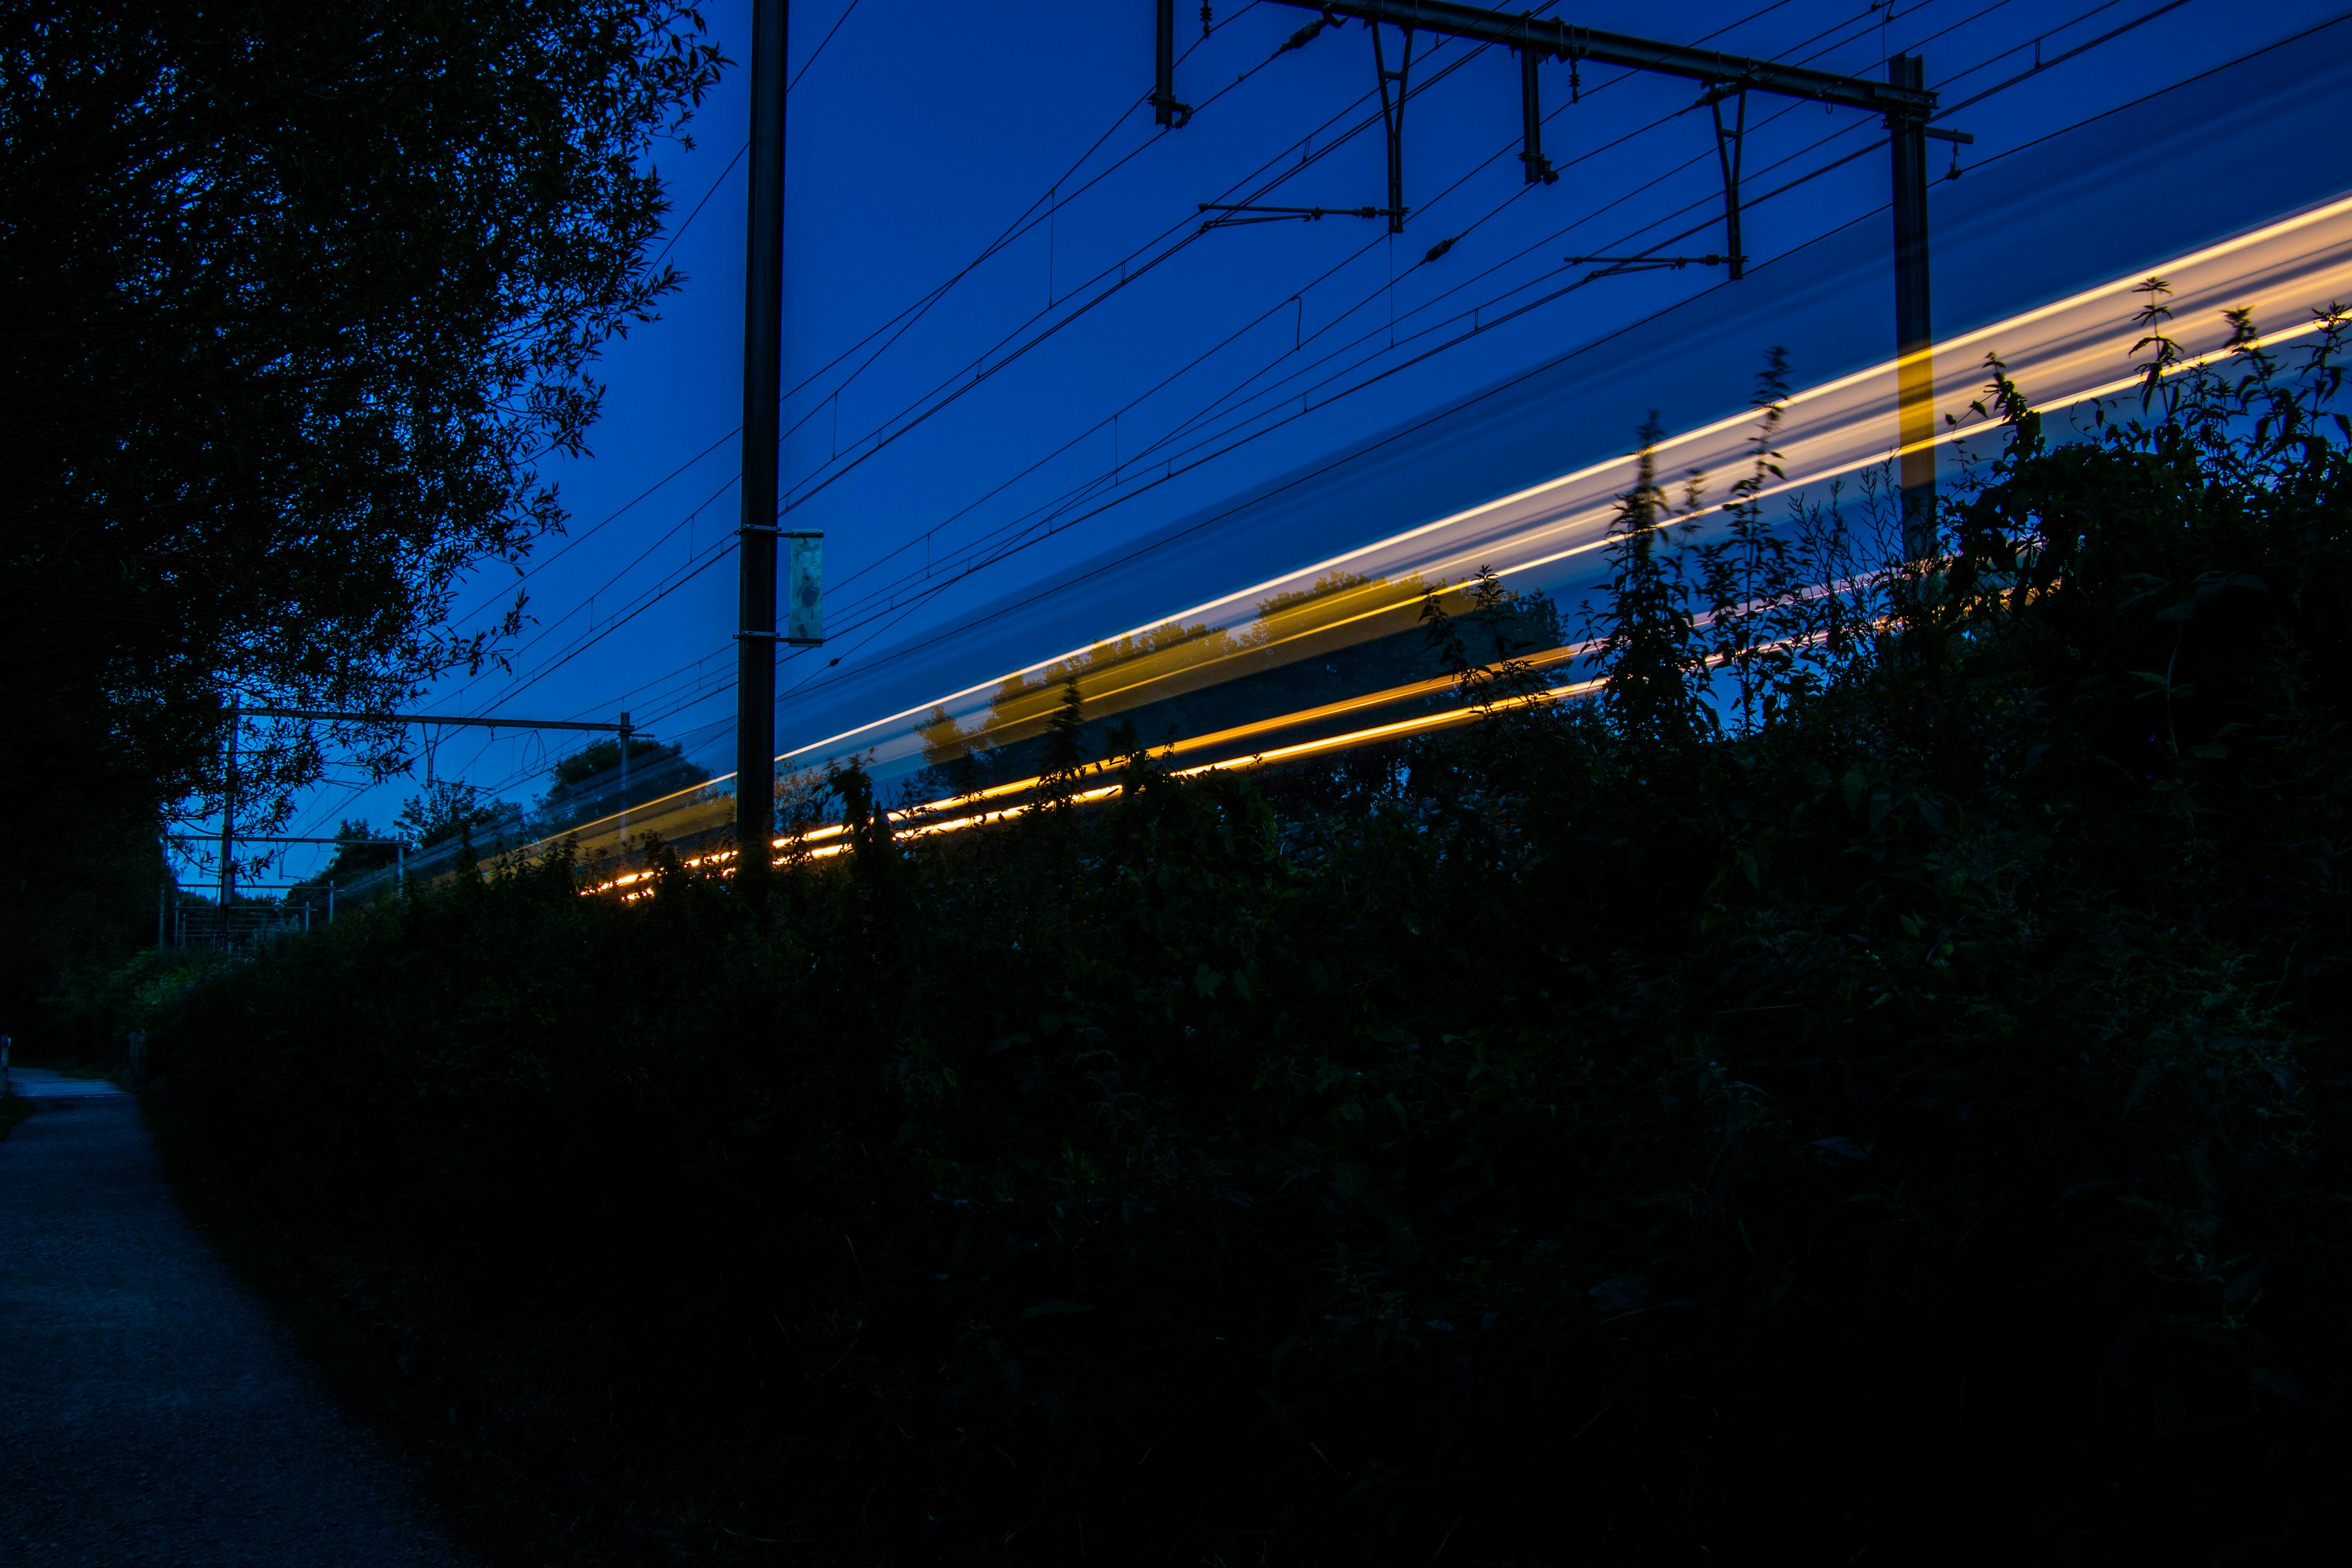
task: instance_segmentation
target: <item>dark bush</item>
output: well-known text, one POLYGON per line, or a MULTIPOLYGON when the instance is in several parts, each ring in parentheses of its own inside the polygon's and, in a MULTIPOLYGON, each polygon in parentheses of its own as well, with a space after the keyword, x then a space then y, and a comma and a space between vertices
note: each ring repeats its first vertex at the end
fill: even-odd
MULTIPOLYGON (((2047 451, 2022 420, 2009 455, 1950 513, 1954 554, 1827 608, 1782 593, 1749 613, 1845 620, 1730 642, 1770 684, 1728 736, 1661 689, 1603 711, 1528 699, 1524 670, 1473 681, 1489 718, 1463 739, 1268 779, 1174 780, 1138 757, 1115 803, 903 847, 850 780, 855 855, 791 868, 764 912, 670 864, 637 903, 582 896, 562 861, 501 873, 281 947, 197 990, 168 1027, 163 1103, 237 1201, 583 1552, 722 1561, 1539 1563, 1977 1555, 2177 1561, 2311 1549, 2340 1522, 2352 1216, 2347 1140, 2345 652, 2352 467, 2310 382, 2285 382, 2256 351, 2164 413, 2047 451)), ((1676 580, 1638 636, 1643 680, 1704 682, 1676 580)))

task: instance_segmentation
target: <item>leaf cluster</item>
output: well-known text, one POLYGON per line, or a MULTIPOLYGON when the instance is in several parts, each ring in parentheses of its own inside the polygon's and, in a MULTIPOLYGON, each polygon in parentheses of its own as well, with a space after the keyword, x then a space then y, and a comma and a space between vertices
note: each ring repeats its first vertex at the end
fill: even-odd
MULTIPOLYGON (((563 517, 538 466, 550 452, 580 452, 601 394, 592 371, 599 346, 645 319, 677 277, 644 265, 667 204, 650 147, 680 129, 722 63, 683 0, 363 0, 327 5, 251 0, 193 8, 85 2, 12 10, 0 23, 0 271, 16 307, 0 350, 0 427, 17 470, 0 504, 0 663, 7 667, 9 731, 47 737, 44 754, 0 766, 0 805, 65 845, 152 838, 174 806, 218 810, 227 783, 223 740, 231 702, 388 711, 429 675, 488 658, 521 617, 463 636, 446 624, 455 583, 478 562, 512 559, 563 517)), ((323 767, 321 738, 303 728, 247 726, 236 775, 240 821, 260 823, 323 767)), ((46 945, 12 878, 0 948, 30 956, 46 945)), ((352 734, 379 765, 397 767, 397 736, 352 734)), ((44 865, 32 885, 74 881, 76 849, 44 865)))

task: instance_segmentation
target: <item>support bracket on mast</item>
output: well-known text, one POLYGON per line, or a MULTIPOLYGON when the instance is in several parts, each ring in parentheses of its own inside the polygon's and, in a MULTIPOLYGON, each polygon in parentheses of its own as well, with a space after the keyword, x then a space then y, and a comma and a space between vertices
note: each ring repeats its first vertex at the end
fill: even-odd
POLYGON ((1744 86, 1736 85, 1708 91, 1705 96, 1713 119, 1717 148, 1725 190, 1726 253, 1732 282, 1744 278, 1744 253, 1742 248, 1740 195, 1742 162, 1748 96, 1744 86), (1726 97, 1737 97, 1738 110, 1734 122, 1727 126, 1722 107, 1726 97))
POLYGON ((1370 24, 1387 152, 1389 199, 1385 213, 1389 220, 1389 232, 1393 235, 1404 232, 1405 205, 1402 163, 1402 134, 1405 99, 1408 95, 1414 29, 1410 21, 1399 23, 1403 34, 1399 68, 1392 73, 1385 66, 1384 51, 1377 21, 1370 24), (1396 92, 1392 102, 1390 93, 1391 83, 1395 83, 1396 92))
POLYGON ((1588 279, 1654 270, 1678 270, 1694 266, 1715 267, 1728 265, 1732 258, 1710 252, 1702 256, 1572 256, 1562 258, 1569 266, 1599 265, 1601 269, 1590 275, 1588 279))
POLYGON ((1369 218, 1392 215, 1388 210, 1371 206, 1349 207, 1304 207, 1232 204, 1204 203, 1196 204, 1198 212, 1225 214, 1204 219, 1202 232, 1219 227, 1282 221, 1318 221, 1326 216, 1369 218))

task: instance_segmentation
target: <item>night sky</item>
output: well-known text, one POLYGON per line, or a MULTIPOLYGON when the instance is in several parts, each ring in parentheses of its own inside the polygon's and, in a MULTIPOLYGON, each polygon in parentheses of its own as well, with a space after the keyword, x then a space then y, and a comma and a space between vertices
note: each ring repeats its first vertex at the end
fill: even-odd
MULTIPOLYGON (((1179 5, 1179 96, 1200 109, 1180 131, 1153 126, 1149 0, 980 7, 911 0, 806 0, 793 6, 787 197, 784 477, 791 526, 825 530, 833 643, 780 671, 780 743, 950 689, 1299 563, 1329 540, 1409 525, 1625 446, 1651 406, 1673 427, 1738 407, 1764 345, 1784 343, 1800 385, 1885 356, 1892 347, 1883 127, 1873 116, 1756 95, 1748 107, 1746 284, 1703 267, 1607 278, 1529 307, 1587 272, 1564 256, 1723 249, 1714 133, 1691 82, 1597 68, 1542 67, 1551 185, 1522 182, 1517 60, 1459 43, 1416 47, 1404 131, 1406 233, 1349 216, 1197 232, 1202 201, 1357 207, 1386 199, 1370 35, 1353 23, 1276 54, 1314 14, 1285 5, 1220 5, 1205 42, 1196 5, 1179 5), (1318 511, 1293 504, 1200 548, 1162 549, 1017 612, 970 617, 1333 451, 1553 361, 1549 424, 1385 451, 1377 494, 1318 511), (1052 514, 1069 525, 944 591, 879 615, 860 596, 1052 514)), ((1879 77, 1891 52, 1919 51, 1947 106, 2000 89, 1945 121, 1977 136, 1937 193, 1937 328, 1958 331, 2352 186, 2336 137, 2288 136, 2248 89, 2346 71, 2352 33, 2333 0, 2165 6, 2162 0, 1637 5, 1620 1, 1552 11, 1581 24, 1879 77), (2163 98, 2149 96, 2303 34, 2302 42, 2163 98), (2159 10, 2167 14, 2035 74, 2032 68, 2159 10)), ((604 359, 609 387, 591 457, 551 465, 573 521, 527 561, 530 619, 503 671, 440 682, 421 711, 634 720, 719 772, 731 768, 735 503, 748 74, 736 68, 703 107, 686 146, 659 149, 683 289, 604 359)), ((449 731, 435 768, 527 801, 572 737, 449 731)), ((290 832, 331 831, 340 817, 387 823, 417 780, 316 789, 290 832)), ((512 570, 483 571, 457 612, 467 630, 513 596, 512 570)), ((748 57, 749 5, 719 2, 708 15, 731 57, 748 57)))

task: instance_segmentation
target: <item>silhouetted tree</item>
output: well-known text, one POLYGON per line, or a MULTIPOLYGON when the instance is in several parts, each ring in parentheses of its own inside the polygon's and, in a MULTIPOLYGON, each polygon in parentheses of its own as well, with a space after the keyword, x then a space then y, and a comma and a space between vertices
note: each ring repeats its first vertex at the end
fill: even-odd
MULTIPOLYGON (((0 429, 13 468, 0 503, 0 666, 8 669, 6 730, 47 737, 40 768, 0 762, 0 810, 44 829, 0 896, 0 989, 43 967, 51 923, 31 913, 86 875, 98 837, 149 843, 172 802, 219 805, 224 715, 233 696, 369 710, 395 705, 424 677, 488 656, 500 628, 461 636, 444 621, 459 574, 484 559, 511 559, 563 517, 540 458, 580 450, 601 395, 593 367, 601 343, 651 314, 677 275, 645 265, 667 206, 651 145, 679 128, 722 64, 687 0, 232 1, 195 7, 67 0, 8 13, 0 32, 0 281, 13 303, 0 350, 0 429)), ((251 823, 323 764, 316 742, 245 727, 239 818, 251 823)))

